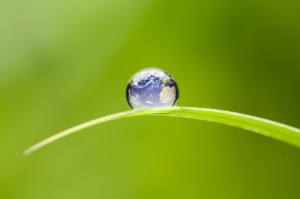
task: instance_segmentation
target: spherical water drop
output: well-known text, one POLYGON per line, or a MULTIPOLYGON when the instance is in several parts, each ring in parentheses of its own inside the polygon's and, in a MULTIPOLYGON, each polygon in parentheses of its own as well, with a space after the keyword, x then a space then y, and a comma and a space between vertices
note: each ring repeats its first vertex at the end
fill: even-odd
POLYGON ((136 73, 130 80, 127 86, 126 93, 127 101, 130 106, 135 109, 147 108, 164 107, 170 107, 176 105, 178 100, 179 94, 178 86, 175 80, 170 74, 166 72, 161 69, 155 68, 146 68, 136 73))

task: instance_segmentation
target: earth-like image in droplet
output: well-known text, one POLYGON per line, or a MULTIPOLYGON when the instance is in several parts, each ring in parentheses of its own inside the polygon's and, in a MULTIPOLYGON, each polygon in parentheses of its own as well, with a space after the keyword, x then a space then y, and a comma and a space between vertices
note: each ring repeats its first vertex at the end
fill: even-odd
POLYGON ((126 94, 128 103, 132 108, 137 109, 144 108, 167 107, 176 105, 178 100, 179 94, 178 86, 176 82, 172 76, 166 72, 160 69, 156 68, 146 68, 136 73, 130 80, 127 87, 126 94))

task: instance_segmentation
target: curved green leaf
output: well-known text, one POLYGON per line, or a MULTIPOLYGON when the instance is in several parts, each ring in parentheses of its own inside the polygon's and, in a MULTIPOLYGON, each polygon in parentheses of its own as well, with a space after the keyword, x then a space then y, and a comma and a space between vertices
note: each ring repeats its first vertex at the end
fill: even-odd
POLYGON ((299 147, 300 147, 300 129, 293 127, 269 120, 243 114, 227 111, 212 109, 205 108, 183 107, 172 107, 168 108, 162 108, 148 109, 132 110, 118 113, 102 117, 82 124, 71 128, 59 133, 52 136, 34 145, 25 151, 24 154, 27 155, 59 139, 76 132, 92 126, 114 120, 125 118, 147 115, 151 115, 170 116, 187 118, 203 120, 214 122, 237 127, 261 134, 293 145, 299 147))

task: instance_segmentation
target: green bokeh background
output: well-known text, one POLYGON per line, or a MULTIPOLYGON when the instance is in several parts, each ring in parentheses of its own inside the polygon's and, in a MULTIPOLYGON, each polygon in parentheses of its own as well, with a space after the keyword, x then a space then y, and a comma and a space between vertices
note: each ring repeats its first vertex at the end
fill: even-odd
POLYGON ((184 1, 170 0, 77 0, 73 1, 63 0, 44 1, 32 0, 0 0, 0 199, 121 199, 211 198, 246 199, 275 199, 300 198, 300 149, 268 138, 235 128, 194 120, 160 117, 143 117, 120 120, 90 128, 52 144, 28 157, 22 155, 23 150, 35 143, 68 127, 105 115, 129 109, 125 97, 125 87, 130 77, 139 70, 146 67, 160 67, 171 73, 177 79, 181 93, 179 105, 215 108, 245 113, 266 118, 300 127, 300 11, 300 0, 255 0, 249 1, 227 0, 184 1))

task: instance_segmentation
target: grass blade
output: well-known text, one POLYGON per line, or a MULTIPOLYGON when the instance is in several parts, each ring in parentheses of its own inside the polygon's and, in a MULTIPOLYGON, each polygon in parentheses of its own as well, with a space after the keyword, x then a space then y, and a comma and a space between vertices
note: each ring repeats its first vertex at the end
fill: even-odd
POLYGON ((53 142, 66 136, 92 126, 114 120, 125 118, 147 115, 151 115, 170 116, 179 117, 209 121, 219 123, 244 129, 260 134, 291 144, 295 146, 300 147, 300 129, 276 122, 269 120, 244 114, 237 113, 233 112, 214 109, 203 108, 187 107, 171 107, 169 108, 141 109, 142 110, 132 110, 102 117, 82 124, 71 128, 54 135, 34 145, 25 151, 24 154, 27 155, 53 142))

